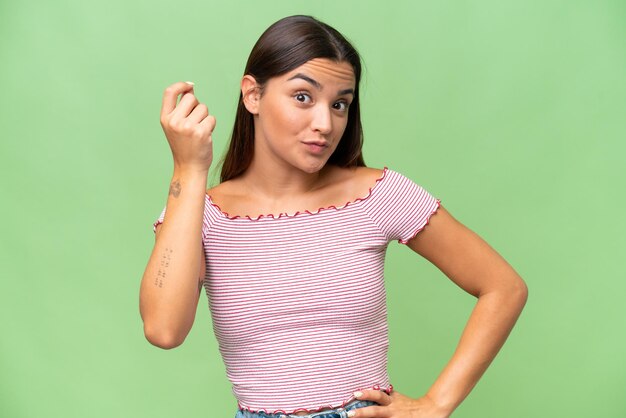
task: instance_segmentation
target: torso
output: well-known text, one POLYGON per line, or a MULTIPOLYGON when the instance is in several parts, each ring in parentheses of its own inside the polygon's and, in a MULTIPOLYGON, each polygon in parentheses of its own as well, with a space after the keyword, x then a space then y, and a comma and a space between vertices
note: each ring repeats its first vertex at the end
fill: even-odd
POLYGON ((383 170, 366 167, 342 168, 329 165, 324 178, 316 189, 303 196, 283 196, 280 200, 270 201, 261 197, 248 192, 236 178, 222 183, 208 190, 207 193, 215 204, 219 206, 222 211, 227 213, 231 216, 249 216, 254 218, 263 215, 286 213, 290 214, 307 211, 314 212, 322 208, 334 206, 339 207, 368 195, 369 190, 383 174, 383 170))
MULTIPOLYGON (((207 193, 216 205, 230 216, 235 216, 256 218, 260 215, 286 213, 291 214, 304 211, 315 212, 322 208, 334 206, 339 207, 363 197, 367 196, 370 190, 383 175, 383 170, 366 167, 346 168, 330 167, 325 178, 318 188, 305 196, 285 196, 279 201, 271 202, 246 192, 245 188, 235 179, 224 182, 208 190, 207 193)), ((292 414, 297 416, 307 415, 312 412, 300 411, 292 414)), ((318 412, 332 409, 326 408, 318 412)))

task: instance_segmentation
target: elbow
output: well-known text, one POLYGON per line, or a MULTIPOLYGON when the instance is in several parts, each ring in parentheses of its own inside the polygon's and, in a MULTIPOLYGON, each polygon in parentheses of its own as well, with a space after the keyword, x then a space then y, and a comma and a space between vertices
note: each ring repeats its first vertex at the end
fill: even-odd
POLYGON ((519 304, 521 310, 525 305, 528 299, 528 287, 525 282, 521 277, 517 276, 517 278, 512 284, 508 292, 510 296, 519 304))
POLYGON ((184 342, 184 338, 181 338, 174 333, 155 329, 144 325, 144 334, 146 339, 153 345, 160 348, 168 350, 175 348, 179 346, 184 342))
POLYGON ((519 311, 523 310, 528 298, 528 288, 524 280, 519 275, 515 274, 515 275, 510 276, 495 287, 487 291, 478 292, 477 298, 488 295, 493 295, 493 297, 498 299, 502 303, 511 307, 515 307, 519 311))

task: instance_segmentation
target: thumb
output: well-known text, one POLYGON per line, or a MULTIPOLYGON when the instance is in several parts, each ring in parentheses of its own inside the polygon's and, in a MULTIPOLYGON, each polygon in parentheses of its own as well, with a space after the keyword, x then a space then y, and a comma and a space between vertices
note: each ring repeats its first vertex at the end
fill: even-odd
POLYGON ((195 84, 194 83, 190 81, 187 81, 184 83, 188 85, 186 89, 180 95, 179 100, 180 98, 179 102, 182 101, 183 97, 185 97, 185 95, 190 94, 193 96, 195 96, 194 87, 195 84))
POLYGON ((189 94, 189 92, 193 94, 194 94, 194 85, 195 85, 194 83, 190 81, 186 81, 185 83, 191 86, 191 88, 188 92, 189 94))

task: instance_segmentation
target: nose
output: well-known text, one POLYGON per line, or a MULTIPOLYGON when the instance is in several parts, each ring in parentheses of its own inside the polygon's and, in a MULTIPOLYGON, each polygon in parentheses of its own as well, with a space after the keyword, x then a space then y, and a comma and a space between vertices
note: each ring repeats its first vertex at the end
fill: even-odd
POLYGON ((330 108, 325 105, 320 104, 313 109, 313 118, 311 122, 311 126, 313 130, 318 132, 321 134, 329 134, 332 130, 332 117, 330 108))

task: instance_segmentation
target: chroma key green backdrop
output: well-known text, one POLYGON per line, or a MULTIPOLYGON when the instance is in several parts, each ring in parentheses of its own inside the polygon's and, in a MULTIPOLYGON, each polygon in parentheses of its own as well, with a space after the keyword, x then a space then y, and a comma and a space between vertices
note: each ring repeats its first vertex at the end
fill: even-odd
MULTIPOLYGON (((1 163, 0 287, 0 416, 8 418, 99 418, 234 417, 236 406, 212 331, 206 295, 202 294, 194 327, 183 345, 173 350, 157 349, 144 339, 138 305, 141 276, 153 244, 152 224, 165 204, 172 168, 171 155, 158 121, 163 89, 176 81, 194 80, 197 95, 216 117, 215 148, 219 156, 227 143, 233 120, 240 78, 250 49, 264 29, 279 18, 294 14, 311 14, 341 30, 356 46, 366 63, 362 97, 366 164, 401 171, 442 200, 448 211, 494 246, 527 281, 530 292, 527 306, 505 346, 471 394, 452 416, 460 418, 626 417, 626 276, 624 267, 626 186, 626 4, 622 1, 375 1, 213 1, 111 0, 106 2, 33 0, 0 2, 0 153, 1 163)), ((425 260, 395 242, 389 248, 386 269, 390 332, 389 372, 395 389, 414 398, 423 395, 451 356, 475 301, 425 260)))

